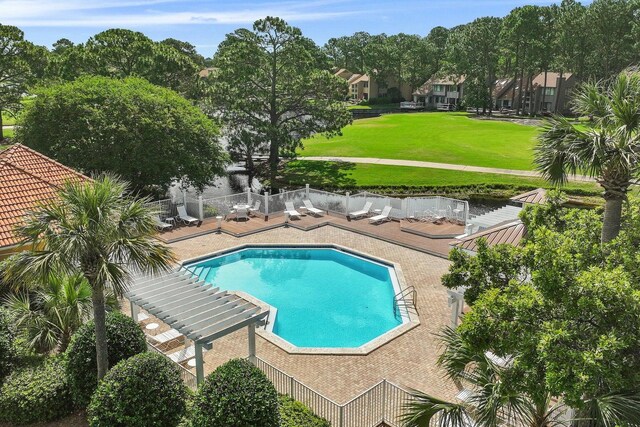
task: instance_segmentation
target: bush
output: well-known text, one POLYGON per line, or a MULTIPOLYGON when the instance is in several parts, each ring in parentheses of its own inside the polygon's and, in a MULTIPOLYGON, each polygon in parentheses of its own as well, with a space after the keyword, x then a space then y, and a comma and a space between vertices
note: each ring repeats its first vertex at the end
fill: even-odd
POLYGON ((111 369, 100 383, 92 397, 88 410, 88 418, 90 426, 134 426, 138 427, 155 426, 173 427, 178 425, 185 413, 186 408, 187 390, 180 377, 179 373, 169 360, 159 354, 149 352, 136 355, 119 363, 111 369))
POLYGON ((14 333, 10 325, 10 322, 7 315, 4 311, 0 310, 0 385, 3 380, 11 371, 15 355, 14 338, 14 333))
POLYGON ((25 424, 37 422, 45 422, 58 419, 72 412, 73 406, 64 366, 61 358, 47 359, 44 363, 33 366, 17 369, 10 375, 6 379, 0 390, 0 422, 5 422, 13 424, 25 424))
POLYGON ((316 415, 304 404, 295 400, 288 396, 284 395, 279 397, 280 407, 281 427, 330 427, 330 423, 326 420, 316 415))
MULTIPOLYGON (((97 368, 95 342, 95 327, 92 320, 81 327, 74 335, 66 352, 68 361, 67 370, 70 386, 74 401, 78 407, 85 407, 89 402, 97 386, 97 368)), ((106 327, 109 367, 114 366, 122 360, 143 352, 147 350, 144 334, 141 329, 133 319, 119 312, 109 312, 106 317, 106 327)))
POLYGON ((219 367, 207 377, 198 390, 194 399, 192 423, 194 427, 251 427, 255 426, 266 427, 279 427, 279 420, 278 395, 273 385, 259 369, 246 360, 240 359, 234 359, 219 367))

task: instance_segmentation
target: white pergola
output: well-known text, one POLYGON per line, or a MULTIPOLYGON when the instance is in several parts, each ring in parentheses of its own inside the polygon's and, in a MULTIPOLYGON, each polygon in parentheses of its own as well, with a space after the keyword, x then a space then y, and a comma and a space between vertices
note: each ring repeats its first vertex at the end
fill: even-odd
POLYGON ((177 269, 168 273, 152 276, 138 276, 124 295, 130 301, 132 317, 137 321, 138 312, 141 307, 192 341, 195 349, 196 371, 197 384, 204 380, 203 349, 211 349, 214 340, 245 327, 248 328, 249 358, 255 357, 255 332, 256 324, 263 324, 270 312, 239 296, 209 285, 187 270, 177 269))

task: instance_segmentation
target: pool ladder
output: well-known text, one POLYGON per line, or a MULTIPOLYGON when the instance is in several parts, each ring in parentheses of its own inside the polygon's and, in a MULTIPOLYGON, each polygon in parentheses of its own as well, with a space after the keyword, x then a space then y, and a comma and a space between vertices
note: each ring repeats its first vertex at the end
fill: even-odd
POLYGON ((394 316, 398 316, 400 313, 400 309, 404 307, 408 312, 411 308, 416 315, 418 313, 416 305, 417 296, 417 292, 414 286, 410 286, 394 295, 393 308, 394 312, 394 316))

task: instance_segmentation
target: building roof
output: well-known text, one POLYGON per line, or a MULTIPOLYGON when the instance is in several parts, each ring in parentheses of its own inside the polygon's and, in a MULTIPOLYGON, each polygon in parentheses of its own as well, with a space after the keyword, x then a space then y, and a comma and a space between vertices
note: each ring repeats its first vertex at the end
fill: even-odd
POLYGON ((369 76, 366 74, 353 74, 348 80, 349 85, 350 84, 356 84, 360 82, 369 81, 369 76))
MULTIPOLYGON (((556 88, 560 77, 560 73, 554 72, 547 72, 546 87, 545 84, 545 73, 543 72, 535 76, 533 80, 533 86, 552 88, 556 88)), ((572 77, 572 73, 563 73, 563 80, 565 81, 572 77)))
POLYGON ((515 220, 499 224, 490 228, 470 235, 460 239, 451 246, 476 252, 478 239, 482 238, 486 239, 488 246, 494 246, 500 244, 509 244, 517 246, 526 234, 526 230, 524 224, 519 220, 515 220))
POLYGON ((433 76, 422 85, 413 92, 413 95, 428 95, 431 91, 433 85, 450 85, 463 84, 466 79, 465 74, 460 76, 444 76, 446 77, 438 76, 440 77, 433 76))
POLYGON ((524 204, 528 203, 529 204, 544 204, 546 201, 546 190, 542 188, 539 188, 534 190, 514 196, 510 198, 511 201, 524 204))
POLYGON ((35 208, 37 204, 52 199, 65 181, 72 180, 87 180, 90 179, 73 170, 31 149, 20 144, 16 144, 0 152, 0 247, 12 246, 19 243, 13 232, 15 226, 21 222, 25 214, 35 208))
POLYGON ((214 67, 207 67, 203 69, 198 73, 200 77, 205 78, 209 76, 214 73, 217 69, 214 67))

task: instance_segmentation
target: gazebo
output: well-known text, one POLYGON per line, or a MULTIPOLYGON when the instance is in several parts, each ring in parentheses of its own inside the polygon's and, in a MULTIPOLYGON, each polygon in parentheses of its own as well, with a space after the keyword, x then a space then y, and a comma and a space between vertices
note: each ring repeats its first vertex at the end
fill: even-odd
POLYGON ((152 314, 191 341, 195 349, 196 373, 197 384, 204 380, 203 349, 211 350, 214 340, 247 326, 249 359, 255 358, 255 325, 262 325, 269 314, 268 310, 260 307, 236 294, 221 290, 206 283, 186 269, 179 268, 173 271, 159 275, 143 276, 137 277, 124 296, 130 301, 132 318, 137 321, 140 307, 152 314))

